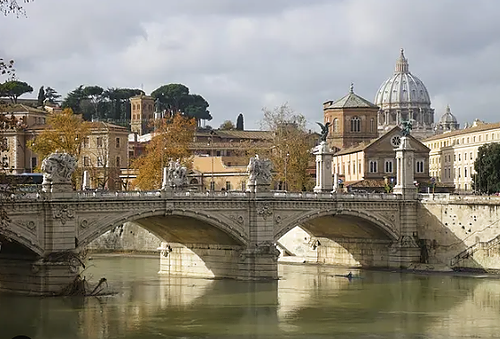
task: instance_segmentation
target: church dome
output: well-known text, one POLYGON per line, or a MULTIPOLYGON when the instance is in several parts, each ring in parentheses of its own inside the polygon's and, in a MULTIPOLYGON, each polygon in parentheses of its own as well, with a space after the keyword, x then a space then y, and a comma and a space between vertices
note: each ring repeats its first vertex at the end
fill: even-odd
POLYGON ((405 58, 403 49, 401 49, 401 53, 396 65, 394 74, 381 85, 375 97, 375 104, 384 109, 385 107, 410 106, 425 106, 429 107, 431 103, 427 89, 421 80, 414 75, 410 73, 409 68, 408 60, 405 58))
POLYGON ((457 119, 456 118, 451 112, 450 106, 448 105, 445 112, 440 119, 439 123, 442 124, 455 124, 457 123, 457 119))

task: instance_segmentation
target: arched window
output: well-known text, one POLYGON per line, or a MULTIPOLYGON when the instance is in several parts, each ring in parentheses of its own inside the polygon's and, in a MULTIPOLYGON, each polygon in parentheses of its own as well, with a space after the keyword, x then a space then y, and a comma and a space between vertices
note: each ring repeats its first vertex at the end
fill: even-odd
POLYGON ((351 118, 351 132, 359 132, 361 131, 360 124, 361 121, 360 121, 359 117, 355 116, 356 117, 351 118))
POLYGON ((375 121, 372 117, 370 121, 370 132, 374 132, 375 128, 375 121))
POLYGON ((338 132, 339 128, 338 120, 336 117, 333 121, 333 132, 336 133, 338 132))

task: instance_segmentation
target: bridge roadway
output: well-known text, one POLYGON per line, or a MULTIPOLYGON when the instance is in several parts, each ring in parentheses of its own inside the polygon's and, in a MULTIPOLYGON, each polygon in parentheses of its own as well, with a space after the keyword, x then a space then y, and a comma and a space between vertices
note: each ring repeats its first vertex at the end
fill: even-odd
MULTIPOLYGON (((79 192, 43 193, 35 195, 13 196, 13 200, 4 203, 10 219, 0 224, 0 289, 23 293, 41 294, 56 293, 69 284, 80 271, 79 253, 92 241, 108 231, 127 222, 135 222, 168 243, 182 244, 199 256, 212 276, 249 280, 277 279, 277 260, 279 252, 276 248, 276 241, 293 228, 299 225, 313 236, 334 239, 350 239, 354 241, 378 240, 385 244, 383 248, 368 254, 374 257, 364 261, 376 266, 403 267, 419 261, 420 250, 415 242, 418 198, 386 194, 277 193, 217 192, 209 194, 203 193, 163 191, 143 192, 79 192)), ((171 273, 196 275, 197 271, 182 258, 183 254, 164 250, 161 255, 169 258, 171 273)))

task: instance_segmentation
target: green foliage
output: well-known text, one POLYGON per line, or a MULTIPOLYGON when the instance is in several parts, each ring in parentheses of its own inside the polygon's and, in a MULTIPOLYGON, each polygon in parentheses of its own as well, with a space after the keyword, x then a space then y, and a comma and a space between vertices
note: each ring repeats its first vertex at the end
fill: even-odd
POLYGON ((490 194, 500 192, 500 143, 490 143, 479 147, 478 154, 474 164, 474 168, 476 173, 473 177, 473 188, 478 192, 490 194))
POLYGON ((169 85, 164 85, 158 88, 151 93, 151 96, 156 99, 159 98, 163 108, 164 108, 172 115, 179 113, 189 118, 195 118, 197 121, 202 120, 211 120, 212 117, 207 109, 209 106, 208 102, 201 96, 196 94, 190 94, 188 89, 185 85, 179 84, 167 84, 169 85))
POLYGON ((45 99, 49 102, 53 104, 58 104, 60 100, 61 95, 57 93, 57 91, 50 87, 47 87, 45 90, 45 99))
POLYGON ((232 121, 228 120, 226 120, 220 125, 219 129, 222 130, 234 130, 235 128, 235 127, 232 121))
POLYGON ((81 85, 67 95, 62 104, 63 108, 70 108, 74 111, 82 114, 85 120, 91 120, 93 115, 97 119, 112 121, 115 123, 124 122, 126 119, 130 119, 130 106, 129 99, 134 96, 145 93, 141 89, 118 88, 110 88, 103 90, 98 86, 93 86, 85 87, 81 85))
POLYGON ((243 131, 244 129, 244 121, 243 114, 240 113, 237 118, 236 126, 236 130, 243 131))
POLYGON ((33 88, 25 82, 15 80, 11 80, 4 83, 0 85, 0 96, 6 96, 10 98, 11 102, 17 104, 18 97, 24 94, 33 92, 33 88))
POLYGON ((45 99, 45 95, 44 86, 41 86, 38 93, 37 104, 39 106, 43 105, 45 99))

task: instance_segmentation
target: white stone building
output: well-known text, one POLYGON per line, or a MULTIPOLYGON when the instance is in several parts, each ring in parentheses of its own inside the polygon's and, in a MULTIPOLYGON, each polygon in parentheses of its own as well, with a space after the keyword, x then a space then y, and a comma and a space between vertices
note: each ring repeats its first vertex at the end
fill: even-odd
POLYGON ((430 149, 429 158, 429 165, 430 175, 440 182, 447 184, 454 184, 456 191, 472 191, 472 182, 475 174, 474 163, 477 156, 479 147, 487 143, 496 142, 500 142, 500 122, 496 123, 485 123, 476 119, 471 127, 467 127, 459 130, 450 131, 427 138, 422 142, 430 149))

